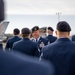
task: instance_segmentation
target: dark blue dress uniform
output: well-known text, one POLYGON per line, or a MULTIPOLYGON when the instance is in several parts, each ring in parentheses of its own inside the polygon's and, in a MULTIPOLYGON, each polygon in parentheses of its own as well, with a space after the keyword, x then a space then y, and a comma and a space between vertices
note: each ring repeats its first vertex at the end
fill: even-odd
POLYGON ((57 38, 56 37, 52 35, 49 35, 45 38, 47 39, 49 43, 54 43, 52 42, 56 41, 57 38))
POLYGON ((19 41, 14 43, 13 47, 13 51, 18 51, 25 54, 33 56, 38 56, 39 54, 38 47, 37 49, 37 44, 33 42, 29 39, 27 38, 23 38, 23 39, 19 41))
POLYGON ((40 37, 39 36, 39 40, 35 41, 35 39, 32 39, 32 41, 37 43, 38 47, 38 49, 40 52, 42 48, 48 44, 48 40, 44 38, 40 37))
POLYGON ((37 42, 38 43, 38 47, 41 51, 42 48, 41 45, 46 46, 48 44, 48 40, 45 39, 41 37, 40 38, 37 42))
MULTIPOLYGON (((48 40, 44 38, 40 37, 40 31, 39 30, 40 30, 38 26, 35 26, 32 28, 32 34, 34 38, 32 38, 32 41, 37 43, 38 51, 39 51, 39 53, 41 54, 42 51, 41 50, 45 46, 48 44, 48 40), (37 31, 38 33, 36 33, 37 31), (34 35, 34 34, 36 34, 34 35), (38 37, 37 36, 38 36, 38 37), (36 37, 37 37, 37 38, 36 37)), ((40 55, 39 56, 40 56, 40 55)))
POLYGON ((12 49, 13 45, 13 43, 18 41, 22 39, 18 36, 14 36, 10 38, 7 40, 6 47, 6 49, 12 49))
POLYGON ((14 54, 13 54, 9 52, 1 52, 0 50, 0 75, 53 75, 52 65, 51 64, 49 65, 48 63, 40 62, 37 60, 31 58, 25 55, 17 54, 18 53, 14 54))
MULTIPOLYGON (((0 0, 0 22, 4 20, 4 1, 2 0, 0 0)), ((0 44, 0 49, 3 50, 3 44, 0 44)))
POLYGON ((71 40, 75 42, 75 35, 72 35, 71 40))
POLYGON ((3 44, 0 44, 0 49, 3 50, 3 44))
MULTIPOLYGON (((63 37, 59 37, 59 39, 58 39, 53 43, 49 45, 44 48, 43 49, 43 57, 42 55, 43 58, 49 60, 50 62, 51 60, 53 64, 54 64, 56 72, 55 75, 75 75, 75 43, 70 40, 69 38, 63 37)), ((67 32, 67 35, 71 30, 71 29, 69 25, 65 22, 62 21, 58 23, 57 26, 57 30, 61 32, 67 32)))
POLYGON ((44 48, 43 49, 44 53, 43 51, 43 58, 48 60, 51 61, 53 62, 51 63, 53 63, 55 67, 56 73, 55 75, 75 75, 75 43, 71 42, 69 39, 65 38, 61 38, 57 40, 53 43, 49 45, 44 48))
POLYGON ((51 27, 46 28, 48 29, 48 36, 45 38, 48 40, 48 44, 53 43, 55 41, 56 41, 57 38, 54 36, 53 37, 53 33, 54 29, 51 27))

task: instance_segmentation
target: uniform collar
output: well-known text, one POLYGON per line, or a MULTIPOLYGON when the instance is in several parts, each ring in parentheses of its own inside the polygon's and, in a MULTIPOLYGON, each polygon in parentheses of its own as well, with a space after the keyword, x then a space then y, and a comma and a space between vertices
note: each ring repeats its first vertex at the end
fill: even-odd
POLYGON ((29 40, 29 38, 23 38, 23 40, 29 40))
POLYGON ((70 41, 70 39, 68 38, 60 37, 62 38, 59 38, 55 41, 70 41))
POLYGON ((17 35, 13 36, 16 37, 20 37, 17 35))
MULTIPOLYGON (((41 37, 39 37, 38 39, 37 37, 37 41, 39 41, 41 37)), ((36 39, 34 37, 34 41, 36 42, 36 39)))
POLYGON ((50 36, 54 36, 52 35, 47 35, 50 36))

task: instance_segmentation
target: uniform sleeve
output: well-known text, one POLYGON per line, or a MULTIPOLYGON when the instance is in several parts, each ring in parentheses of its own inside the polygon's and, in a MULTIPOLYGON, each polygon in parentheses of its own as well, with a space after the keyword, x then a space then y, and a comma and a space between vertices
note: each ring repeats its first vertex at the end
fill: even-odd
POLYGON ((47 60, 48 59, 48 55, 46 50, 47 50, 45 46, 43 49, 42 47, 42 50, 41 57, 39 58, 47 60))
POLYGON ((6 45, 5 49, 9 49, 10 48, 9 44, 9 40, 8 39, 6 45))
POLYGON ((71 75, 75 75, 75 50, 72 55, 71 64, 72 65, 70 65, 72 69, 71 68, 71 72, 74 74, 71 75))
POLYGON ((35 56, 39 57, 40 53, 39 53, 37 44, 36 43, 34 47, 35 47, 34 51, 35 49, 34 53, 34 57, 35 56))
POLYGON ((15 50, 16 48, 15 44, 16 46, 16 42, 14 43, 13 44, 12 50, 15 50))
POLYGON ((48 45, 48 39, 45 39, 46 41, 45 45, 48 45))

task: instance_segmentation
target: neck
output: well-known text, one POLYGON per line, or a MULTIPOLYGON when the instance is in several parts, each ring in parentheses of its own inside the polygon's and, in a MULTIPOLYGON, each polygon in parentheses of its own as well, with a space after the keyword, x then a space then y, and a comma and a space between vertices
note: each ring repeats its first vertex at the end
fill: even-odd
POLYGON ((22 37, 24 38, 28 38, 29 40, 29 37, 22 37))
POLYGON ((69 36, 60 35, 58 36, 56 37, 58 38, 69 38, 69 36))
POLYGON ((17 36, 19 35, 15 35, 13 36, 17 36))
POLYGON ((47 35, 51 35, 53 34, 49 34, 47 35))
POLYGON ((70 32, 60 32, 58 31, 56 32, 57 38, 61 38, 61 37, 65 38, 69 38, 70 32))

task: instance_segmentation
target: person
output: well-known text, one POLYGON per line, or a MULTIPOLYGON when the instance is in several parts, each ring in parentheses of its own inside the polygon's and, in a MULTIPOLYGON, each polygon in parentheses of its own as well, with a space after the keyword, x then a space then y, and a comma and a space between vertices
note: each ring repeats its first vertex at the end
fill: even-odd
MULTIPOLYGON (((4 1, 2 0, 0 0, 0 29, 1 31, 1 23, 4 19, 4 1)), ((0 44, 0 49, 3 50, 3 45, 1 41, 0 44)), ((0 32, 0 33, 1 33, 2 32, 0 32)))
POLYGON ((36 42, 38 45, 38 49, 40 53, 41 51, 41 49, 48 44, 48 40, 44 39, 45 38, 40 37, 40 30, 38 26, 34 26, 32 29, 32 37, 33 37, 32 41, 36 42))
POLYGON ((19 41, 14 43, 13 46, 13 51, 18 51, 25 54, 32 56, 37 56, 38 58, 39 52, 37 46, 37 44, 31 41, 30 38, 30 32, 29 28, 24 28, 21 30, 21 34, 23 38, 23 39, 19 41))
POLYGON ((71 37, 71 41, 74 41, 75 43, 75 35, 72 35, 71 37))
POLYGON ((0 0, 0 21, 1 23, 4 19, 4 1, 2 0, 0 0))
POLYGON ((73 42, 69 39, 70 35, 71 28, 69 24, 65 21, 60 21, 59 23, 58 21, 56 35, 57 35, 57 39, 54 43, 50 44, 47 46, 43 48, 43 53, 42 58, 46 59, 46 60, 50 61, 54 64, 55 68, 55 75, 75 75, 75 43, 73 42))
POLYGON ((54 31, 52 27, 48 27, 48 37, 47 35, 46 40, 47 38, 49 43, 54 43, 52 42, 56 41, 57 38, 54 36, 53 35, 53 31, 54 31))
POLYGON ((12 49, 14 41, 15 42, 21 40, 20 36, 19 38, 20 30, 17 28, 16 27, 13 31, 14 36, 8 39, 6 45, 5 49, 9 49, 8 50, 12 49))
POLYGON ((36 59, 34 59, 25 55, 18 53, 15 54, 11 52, 7 52, 6 50, 6 52, 0 51, 0 75, 54 75, 53 67, 52 64, 50 64, 46 62, 43 61, 41 62, 36 59))

